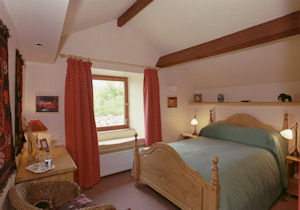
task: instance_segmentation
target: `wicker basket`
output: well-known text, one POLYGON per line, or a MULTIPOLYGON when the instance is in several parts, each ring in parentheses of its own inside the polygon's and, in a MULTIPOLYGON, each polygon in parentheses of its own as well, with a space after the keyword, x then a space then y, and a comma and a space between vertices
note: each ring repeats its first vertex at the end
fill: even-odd
MULTIPOLYGON (((39 182, 27 182, 18 184, 13 187, 9 190, 9 198, 11 205, 13 209, 22 210, 36 210, 41 209, 34 206, 35 203, 42 201, 49 201, 55 207, 60 206, 66 203, 74 198, 80 194, 80 187, 74 182, 61 181, 49 182, 39 182)), ((107 204, 86 208, 83 209, 87 210, 113 210, 117 209, 112 205, 107 204)))

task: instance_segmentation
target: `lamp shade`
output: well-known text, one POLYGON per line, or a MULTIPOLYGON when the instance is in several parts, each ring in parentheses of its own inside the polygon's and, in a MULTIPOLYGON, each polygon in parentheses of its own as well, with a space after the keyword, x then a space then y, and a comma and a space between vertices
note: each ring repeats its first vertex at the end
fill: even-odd
POLYGON ((289 139, 291 139, 289 140, 293 139, 293 130, 291 129, 287 129, 280 132, 280 133, 284 138, 289 139))
POLYGON ((39 120, 31 120, 29 124, 30 124, 32 131, 33 132, 45 131, 48 130, 46 126, 39 120))
POLYGON ((190 125, 198 125, 198 120, 194 118, 190 123, 192 124, 190 125))

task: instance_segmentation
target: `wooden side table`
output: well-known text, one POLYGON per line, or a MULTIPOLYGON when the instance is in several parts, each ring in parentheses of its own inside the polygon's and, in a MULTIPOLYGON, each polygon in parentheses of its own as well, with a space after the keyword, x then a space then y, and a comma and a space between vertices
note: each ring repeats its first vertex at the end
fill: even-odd
MULTIPOLYGON (((77 170, 77 168, 75 164, 70 155, 64 146, 61 145, 56 147, 50 148, 50 153, 52 157, 52 162, 55 166, 55 168, 46 172, 40 173, 34 173, 26 169, 28 165, 27 160, 28 152, 27 154, 27 149, 24 150, 20 164, 17 171, 16 179, 16 183, 17 183, 36 180, 41 181, 74 181, 73 172, 77 170)), ((45 156, 45 151, 39 151, 44 153, 45 156)))
POLYGON ((197 138, 197 136, 193 135, 190 133, 181 133, 182 138, 185 139, 197 138))
POLYGON ((296 196, 298 196, 298 192, 299 176, 299 164, 300 158, 298 157, 290 156, 286 156, 287 168, 287 169, 288 187, 286 191, 289 194, 296 196))

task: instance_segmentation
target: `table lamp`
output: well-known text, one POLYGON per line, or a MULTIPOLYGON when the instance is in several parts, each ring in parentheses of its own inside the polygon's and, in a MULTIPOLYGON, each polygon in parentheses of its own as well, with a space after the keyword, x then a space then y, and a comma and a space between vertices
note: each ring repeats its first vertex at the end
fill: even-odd
POLYGON ((46 131, 48 130, 46 126, 39 120, 31 120, 29 123, 30 132, 29 133, 27 129, 27 136, 30 136, 30 138, 27 138, 30 140, 33 147, 33 151, 36 150, 38 150, 38 141, 39 139, 38 132, 46 131))
POLYGON ((31 120, 29 123, 33 133, 35 134, 33 135, 35 135, 37 142, 39 138, 38 137, 38 132, 46 131, 48 130, 46 126, 39 120, 31 120))
POLYGON ((297 137, 298 123, 296 122, 295 126, 291 128, 281 131, 280 133, 284 138, 292 140, 294 136, 293 133, 293 129, 295 132, 295 147, 294 151, 290 154, 292 156, 299 157, 299 154, 297 146, 297 137))
POLYGON ((197 136, 196 127, 198 124, 198 120, 196 118, 196 114, 194 114, 194 117, 190 123, 192 124, 190 125, 194 125, 194 131, 192 135, 197 136))
POLYGON ((29 124, 30 124, 32 131, 33 132, 47 131, 48 130, 46 126, 39 120, 31 120, 29 124))

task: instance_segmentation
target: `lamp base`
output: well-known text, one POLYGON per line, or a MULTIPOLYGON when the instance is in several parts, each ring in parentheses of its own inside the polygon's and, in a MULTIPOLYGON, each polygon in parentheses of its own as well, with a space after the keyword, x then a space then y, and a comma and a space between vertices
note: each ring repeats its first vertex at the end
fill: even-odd
POLYGON ((197 130, 195 130, 192 135, 197 136, 199 134, 195 131, 197 130))
POLYGON ((296 147, 295 149, 290 155, 290 156, 299 157, 299 153, 296 147))

